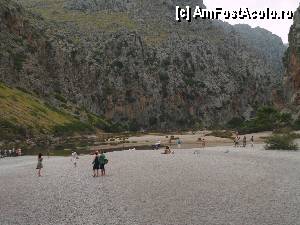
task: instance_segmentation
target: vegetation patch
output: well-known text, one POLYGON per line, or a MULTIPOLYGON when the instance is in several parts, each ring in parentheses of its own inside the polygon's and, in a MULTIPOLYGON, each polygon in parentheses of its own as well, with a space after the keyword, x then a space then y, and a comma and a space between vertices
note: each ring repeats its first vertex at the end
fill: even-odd
POLYGON ((212 136, 216 137, 223 138, 233 139, 233 135, 231 131, 225 131, 215 130, 217 131, 212 131, 211 133, 204 135, 207 136, 212 136))
POLYGON ((274 134, 266 139, 265 142, 266 144, 265 149, 268 150, 287 150, 294 151, 298 150, 298 148, 297 144, 293 143, 296 138, 298 136, 292 133, 287 133, 289 134, 274 134))
POLYGON ((130 30, 134 29, 136 26, 134 20, 130 19, 130 15, 125 12, 110 12, 104 11, 88 12, 73 10, 69 10, 64 7, 65 0, 43 0, 42 2, 39 0, 21 0, 20 2, 26 7, 30 8, 34 12, 39 14, 45 18, 50 21, 56 22, 71 23, 75 24, 82 30, 91 29, 104 30, 108 32, 113 32, 125 27, 130 30))
POLYGON ((288 113, 282 113, 272 107, 261 107, 257 112, 255 117, 249 120, 245 120, 242 118, 235 118, 228 122, 226 127, 230 129, 234 129, 238 131, 240 134, 253 133, 265 131, 271 131, 280 129, 285 128, 292 128, 294 123, 292 117, 292 115, 288 113))
POLYGON ((90 133, 95 132, 95 130, 91 125, 84 123, 80 121, 73 121, 75 122, 59 125, 54 126, 53 131, 53 132, 56 136, 60 136, 67 135, 67 136, 72 135, 76 133, 90 133))
POLYGON ((0 123, 1 128, 0 134, 0 138, 5 140, 15 138, 26 137, 41 133, 57 133, 65 131, 69 132, 71 128, 77 131, 81 130, 86 131, 87 125, 85 126, 77 119, 66 113, 46 104, 36 97, 17 89, 8 87, 1 83, 0 84, 0 107, 1 109, 0 114, 1 118, 0 123))
POLYGON ((58 100, 64 103, 67 103, 67 101, 61 94, 57 93, 55 93, 54 97, 58 100))

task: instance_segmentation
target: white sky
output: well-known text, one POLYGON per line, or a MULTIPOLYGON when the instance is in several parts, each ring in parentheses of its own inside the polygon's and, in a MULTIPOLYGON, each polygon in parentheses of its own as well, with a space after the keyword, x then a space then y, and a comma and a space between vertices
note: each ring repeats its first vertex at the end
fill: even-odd
MULTIPOLYGON (((283 10, 287 11, 288 10, 296 11, 296 10, 299 5, 300 0, 204 0, 204 3, 208 9, 223 8, 223 10, 237 10, 241 9, 248 7, 250 11, 261 10, 265 10, 266 8, 270 8, 270 10, 275 10, 279 12, 283 10)), ((258 26, 264 28, 281 37, 284 43, 288 43, 288 35, 291 24, 292 26, 293 20, 287 20, 289 19, 281 20, 263 20, 224 20, 231 24, 240 24, 238 23, 248 24, 252 27, 256 27, 258 26)))

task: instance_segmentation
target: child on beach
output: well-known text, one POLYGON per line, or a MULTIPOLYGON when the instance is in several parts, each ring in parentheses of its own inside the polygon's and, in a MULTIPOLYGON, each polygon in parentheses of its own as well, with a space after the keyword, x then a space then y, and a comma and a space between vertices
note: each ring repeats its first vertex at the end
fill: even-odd
POLYGON ((105 176, 105 164, 109 163, 108 162, 108 160, 105 155, 103 151, 102 150, 100 157, 99 156, 99 161, 101 172, 101 176, 105 176))
POLYGON ((39 153, 38 156, 38 161, 36 169, 38 170, 38 176, 41 177, 41 170, 43 167, 42 160, 43 162, 43 157, 42 153, 39 153))
POLYGON ((93 177, 97 177, 96 176, 98 177, 99 175, 98 171, 99 171, 100 164, 98 151, 96 151, 95 154, 93 162, 92 161, 93 167, 93 173, 94 171, 93 177))

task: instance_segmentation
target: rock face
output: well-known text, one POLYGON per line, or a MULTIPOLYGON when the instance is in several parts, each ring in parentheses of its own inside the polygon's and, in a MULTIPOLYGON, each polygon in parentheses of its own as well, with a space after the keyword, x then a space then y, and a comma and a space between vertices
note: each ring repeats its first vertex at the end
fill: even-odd
POLYGON ((246 24, 239 24, 232 26, 225 22, 219 21, 214 22, 228 32, 236 32, 236 35, 240 37, 244 41, 243 45, 251 46, 251 51, 260 56, 260 58, 266 67, 269 67, 275 73, 272 79, 272 82, 277 83, 281 86, 284 73, 283 57, 286 50, 288 46, 284 45, 280 37, 271 33, 271 32, 265 29, 259 27, 253 28, 246 24))
POLYGON ((110 1, 102 0, 91 0, 42 1, 20 1, 25 7, 29 7, 35 14, 30 13, 9 0, 3 0, 0 4, 1 31, 0 80, 11 86, 17 86, 33 91, 51 103, 56 104, 54 96, 58 93, 68 100, 89 111, 135 128, 140 127, 155 129, 191 127, 200 123, 207 125, 223 123, 235 117, 249 117, 258 106, 272 103, 272 91, 277 88, 282 68, 280 61, 285 47, 276 36, 264 31, 259 31, 249 28, 235 27, 210 21, 195 21, 191 23, 175 23, 175 5, 200 5, 198 0, 159 0, 155 1, 119 0, 110 1), (262 37, 256 34, 262 32, 262 37))
POLYGON ((294 22, 290 30, 289 37, 289 46, 287 52, 286 51, 284 62, 286 67, 285 86, 285 95, 288 101, 291 105, 292 106, 296 106, 296 107, 300 105, 300 7, 299 7, 294 15, 294 22))
POLYGON ((271 32, 259 27, 252 28, 248 25, 239 24, 234 26, 234 27, 239 33, 242 37, 244 39, 248 42, 248 44, 252 46, 255 51, 264 59, 264 62, 275 70, 279 76, 274 77, 277 78, 281 81, 284 73, 284 68, 282 59, 283 55, 287 48, 283 43, 280 37, 274 35, 273 36, 271 32))

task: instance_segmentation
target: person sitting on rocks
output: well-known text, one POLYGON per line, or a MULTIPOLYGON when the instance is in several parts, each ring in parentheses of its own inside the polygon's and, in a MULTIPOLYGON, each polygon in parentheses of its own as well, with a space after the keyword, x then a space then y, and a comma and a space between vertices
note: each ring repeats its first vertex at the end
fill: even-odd
POLYGON ((161 154, 174 154, 174 152, 171 152, 171 150, 169 146, 166 146, 165 151, 161 154))

